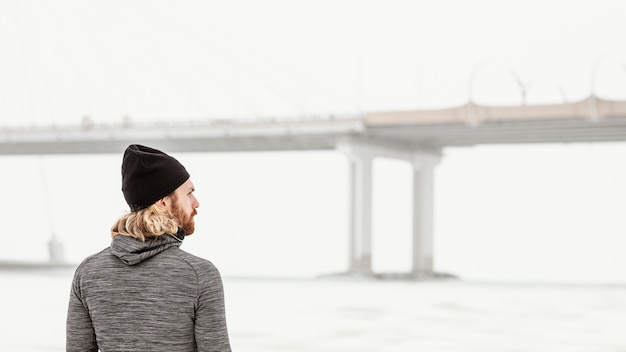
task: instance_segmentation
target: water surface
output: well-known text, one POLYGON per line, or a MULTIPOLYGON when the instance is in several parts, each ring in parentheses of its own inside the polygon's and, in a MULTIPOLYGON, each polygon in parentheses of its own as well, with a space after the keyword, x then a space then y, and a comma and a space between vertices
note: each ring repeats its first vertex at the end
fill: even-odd
MULTIPOLYGON (((474 283, 459 281, 426 282, 290 279, 245 279, 225 278, 226 301, 231 343, 234 351, 246 352, 293 351, 480 351, 578 351, 613 352, 626 351, 626 290, 624 286, 544 285, 474 283)), ((0 303, 0 351, 31 352, 64 351, 66 308, 72 274, 71 270, 43 272, 0 272, 2 287, 0 303)))

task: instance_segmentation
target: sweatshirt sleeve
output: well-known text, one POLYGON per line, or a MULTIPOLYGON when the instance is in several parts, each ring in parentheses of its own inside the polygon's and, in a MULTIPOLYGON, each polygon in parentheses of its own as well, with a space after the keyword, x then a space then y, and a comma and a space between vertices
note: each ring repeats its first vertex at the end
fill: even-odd
POLYGON ((82 301, 80 293, 80 272, 81 266, 76 271, 71 288, 67 317, 66 326, 66 352, 97 352, 98 350, 95 333, 89 313, 82 301))
POLYGON ((211 263, 207 263, 206 269, 199 272, 199 281, 198 304, 196 312, 195 331, 195 336, 198 352, 230 352, 231 350, 226 322, 223 285, 220 273, 211 263))

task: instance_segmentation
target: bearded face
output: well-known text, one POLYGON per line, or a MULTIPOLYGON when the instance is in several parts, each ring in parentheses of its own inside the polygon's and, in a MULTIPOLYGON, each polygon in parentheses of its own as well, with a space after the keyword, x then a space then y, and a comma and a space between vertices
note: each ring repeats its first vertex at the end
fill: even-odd
POLYGON ((195 229, 194 217, 197 213, 196 209, 190 207, 186 211, 184 204, 181 204, 180 200, 174 193, 173 200, 174 200, 171 211, 172 215, 178 222, 180 227, 184 229, 186 235, 192 235, 195 229))
POLYGON ((199 207, 199 203, 194 194, 195 189, 192 182, 189 178, 173 192, 168 196, 162 199, 163 204, 166 208, 168 212, 177 222, 179 227, 180 227, 185 231, 186 235, 190 235, 195 231, 194 217, 197 213, 196 208, 199 207))

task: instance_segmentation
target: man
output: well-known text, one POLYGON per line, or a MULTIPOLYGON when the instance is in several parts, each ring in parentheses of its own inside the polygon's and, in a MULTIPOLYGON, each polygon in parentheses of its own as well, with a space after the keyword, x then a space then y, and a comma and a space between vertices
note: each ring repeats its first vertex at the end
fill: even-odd
POLYGON ((66 351, 125 351, 231 351, 226 324, 222 280, 218 271, 211 262, 192 255, 179 248, 185 236, 194 233, 194 217, 199 204, 193 193, 194 186, 185 168, 174 158, 158 150, 140 145, 130 145, 125 151, 122 164, 122 191, 131 211, 120 218, 111 229, 112 241, 110 247, 85 259, 76 270, 71 289, 67 320, 66 351))

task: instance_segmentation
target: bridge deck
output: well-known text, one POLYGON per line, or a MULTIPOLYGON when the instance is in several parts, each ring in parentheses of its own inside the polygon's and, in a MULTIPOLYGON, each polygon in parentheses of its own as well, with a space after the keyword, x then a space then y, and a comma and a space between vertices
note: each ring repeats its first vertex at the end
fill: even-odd
POLYGON ((0 154, 56 154, 87 153, 120 153, 130 143, 145 143, 174 152, 181 151, 205 151, 209 152, 248 151, 328 150, 336 148, 337 144, 348 139, 387 145, 409 150, 439 149, 451 146, 468 146, 481 144, 586 142, 626 141, 626 102, 590 98, 576 103, 555 105, 504 107, 489 107, 473 105, 441 110, 367 113, 363 117, 269 122, 230 122, 183 124, 122 125, 96 126, 44 127, 21 129, 0 129, 0 154))

